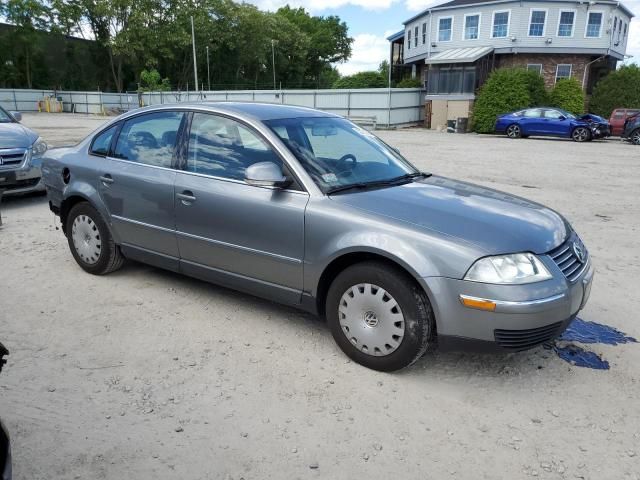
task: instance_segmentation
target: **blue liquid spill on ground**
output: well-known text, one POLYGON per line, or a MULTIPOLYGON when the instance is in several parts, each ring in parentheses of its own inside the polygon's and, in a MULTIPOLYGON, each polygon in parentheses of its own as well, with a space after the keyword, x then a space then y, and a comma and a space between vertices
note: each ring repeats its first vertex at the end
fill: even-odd
POLYGON ((558 356, 572 365, 589 368, 603 370, 607 370, 610 368, 609 363, 596 353, 586 350, 579 346, 570 343, 564 344, 566 342, 576 342, 584 344, 597 344, 616 345, 624 343, 637 343, 637 340, 614 328, 609 326, 576 318, 569 326, 565 332, 549 346, 558 356))

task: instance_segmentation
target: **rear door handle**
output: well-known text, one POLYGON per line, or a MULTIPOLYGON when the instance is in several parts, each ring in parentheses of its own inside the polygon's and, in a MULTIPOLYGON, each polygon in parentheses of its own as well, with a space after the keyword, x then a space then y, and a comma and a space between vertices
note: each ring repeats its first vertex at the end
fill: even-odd
POLYGON ((99 177, 100 181, 106 186, 107 186, 110 184, 114 183, 114 180, 110 174, 106 174, 104 175, 99 177))
POLYGON ((182 192, 177 194, 176 193, 176 197, 181 200, 184 205, 189 205, 195 201, 196 201, 196 198, 191 191, 186 190, 182 192))

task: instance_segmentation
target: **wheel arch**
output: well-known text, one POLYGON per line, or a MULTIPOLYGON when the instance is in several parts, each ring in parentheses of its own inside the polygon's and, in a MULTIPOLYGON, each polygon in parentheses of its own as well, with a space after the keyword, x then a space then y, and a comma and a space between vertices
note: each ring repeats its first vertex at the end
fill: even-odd
POLYGON ((356 264, 368 261, 377 261, 397 269, 401 271, 411 278, 425 293, 432 304, 433 302, 431 294, 420 279, 421 278, 417 271, 404 261, 396 257, 391 255, 387 252, 368 249, 355 250, 342 252, 330 261, 322 271, 318 280, 315 291, 315 306, 319 315, 324 317, 326 299, 329 288, 334 279, 343 271, 349 267, 356 264))
POLYGON ((115 234, 110 222, 110 218, 106 209, 100 198, 98 192, 92 187, 83 183, 71 183, 66 189, 64 193, 64 198, 60 205, 60 218, 63 231, 66 236, 66 223, 68 215, 72 208, 80 202, 86 202, 96 209, 103 218, 108 228, 116 243, 120 243, 118 238, 115 234))

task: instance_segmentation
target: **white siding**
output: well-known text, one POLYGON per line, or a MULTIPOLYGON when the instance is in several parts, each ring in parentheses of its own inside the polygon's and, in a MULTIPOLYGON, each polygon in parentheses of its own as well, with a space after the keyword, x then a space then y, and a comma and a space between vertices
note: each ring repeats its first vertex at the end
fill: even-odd
POLYGON ((587 2, 581 3, 561 0, 544 2, 528 1, 518 1, 432 11, 432 15, 426 14, 405 25, 405 31, 412 30, 412 44, 410 49, 405 48, 405 61, 410 61, 416 57, 424 57, 447 49, 482 46, 492 46, 496 48, 512 48, 515 52, 519 48, 536 48, 538 53, 543 53, 548 49, 551 54, 557 48, 594 49, 605 49, 609 48, 622 55, 626 52, 630 19, 617 5, 597 3, 589 7, 587 2), (510 10, 509 35, 505 38, 491 38, 494 12, 510 10), (530 14, 532 9, 547 10, 544 37, 528 37, 530 14), (585 33, 588 11, 601 11, 603 15, 603 24, 600 38, 586 38, 585 33), (478 40, 463 40, 465 15, 480 13, 480 30, 478 40), (559 14, 564 10, 575 11, 574 29, 572 37, 558 37, 559 14), (438 19, 442 17, 453 17, 453 29, 451 42, 437 42, 438 19), (612 39, 612 31, 615 16, 627 26, 627 36, 620 34, 620 44, 616 46, 618 34, 612 39), (420 31, 418 46, 414 46, 414 34, 416 25, 420 31), (425 21, 427 25, 426 41, 422 43, 422 25, 425 21), (551 43, 547 43, 547 39, 551 39, 551 43), (516 40, 510 40, 514 35, 516 40), (430 47, 434 42, 436 47, 430 47))

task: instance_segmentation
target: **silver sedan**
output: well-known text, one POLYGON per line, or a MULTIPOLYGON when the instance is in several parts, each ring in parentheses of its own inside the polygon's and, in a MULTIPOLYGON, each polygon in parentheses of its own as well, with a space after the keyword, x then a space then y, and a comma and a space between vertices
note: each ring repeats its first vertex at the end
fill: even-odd
POLYGON ((72 255, 86 272, 102 275, 115 270, 128 258, 189 275, 286 304, 324 316, 338 345, 351 359, 375 370, 392 371, 411 365, 430 347, 503 351, 522 351, 554 338, 565 329, 588 299, 594 270, 587 250, 567 220, 549 208, 513 195, 419 171, 391 147, 367 131, 338 116, 306 108, 256 103, 201 103, 158 106, 129 112, 101 128, 76 146, 49 150, 44 161, 43 174, 52 210, 60 216, 72 255))

